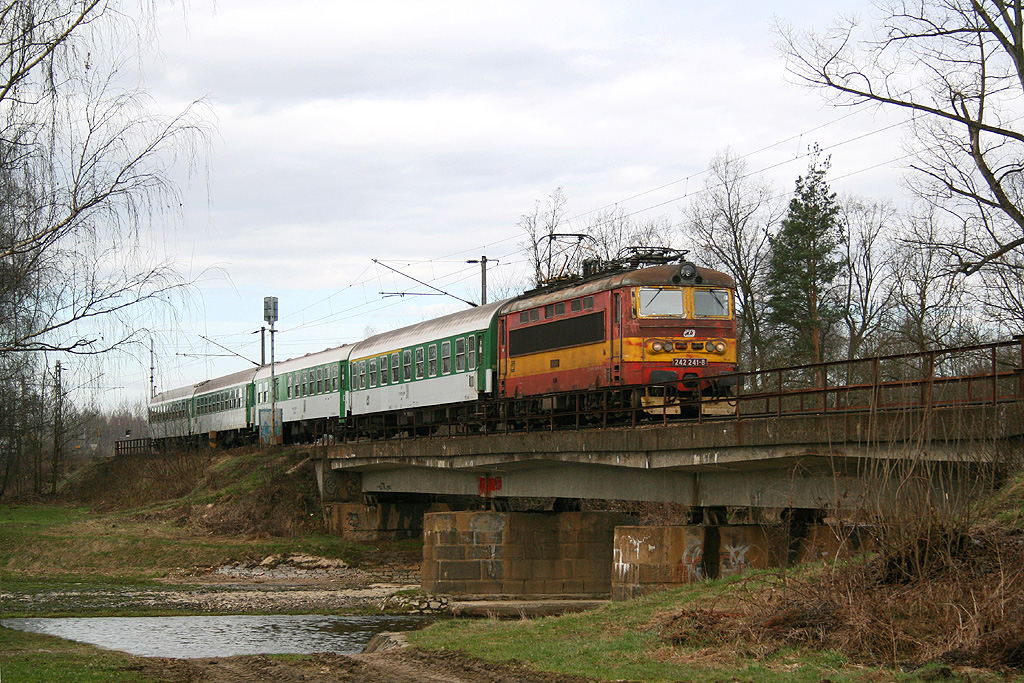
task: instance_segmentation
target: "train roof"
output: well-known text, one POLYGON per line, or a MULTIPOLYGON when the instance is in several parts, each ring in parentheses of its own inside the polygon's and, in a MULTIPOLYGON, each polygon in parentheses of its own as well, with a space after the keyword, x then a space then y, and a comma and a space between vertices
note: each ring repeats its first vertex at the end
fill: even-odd
POLYGON ((701 281, 691 280, 684 281, 680 277, 680 264, 671 264, 623 271, 572 284, 559 285, 532 290, 508 302, 501 314, 512 313, 551 303, 563 301, 581 296, 591 295, 599 292, 626 286, 677 286, 681 285, 735 287, 735 283, 732 277, 725 273, 707 268, 696 268, 697 274, 701 281))
POLYGON ((474 332, 490 327, 498 312, 509 301, 505 300, 478 306, 441 317, 373 336, 354 345, 350 358, 354 360, 382 354, 440 339, 474 332))
POLYGON ((149 404, 154 405, 189 398, 191 398, 195 390, 195 385, 187 385, 189 386, 180 387, 161 392, 150 398, 149 404))
MULTIPOLYGON (((277 375, 329 363, 347 360, 353 345, 349 344, 307 354, 303 356, 276 362, 274 371, 277 375)), ((261 367, 254 379, 268 379, 271 375, 270 365, 261 367)))
POLYGON ((247 368, 247 369, 209 380, 195 385, 195 395, 204 395, 216 391, 244 384, 250 383, 259 368, 247 368))

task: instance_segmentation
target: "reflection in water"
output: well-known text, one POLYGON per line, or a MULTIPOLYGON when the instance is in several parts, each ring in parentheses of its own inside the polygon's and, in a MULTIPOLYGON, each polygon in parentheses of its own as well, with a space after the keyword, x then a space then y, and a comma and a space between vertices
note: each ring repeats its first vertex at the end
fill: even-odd
POLYGON ((431 617, 284 615, 231 615, 225 616, 153 617, 28 618, 3 619, 0 626, 50 635, 138 655, 177 658, 219 657, 246 654, 269 654, 329 652, 348 654, 360 652, 375 634, 384 631, 408 631, 423 627, 432 621, 431 617))

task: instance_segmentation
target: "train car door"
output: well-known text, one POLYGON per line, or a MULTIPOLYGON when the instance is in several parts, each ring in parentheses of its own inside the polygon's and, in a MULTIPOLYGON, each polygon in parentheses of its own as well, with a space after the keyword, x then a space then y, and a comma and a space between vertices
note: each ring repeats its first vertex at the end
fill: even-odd
POLYGON ((609 336, 610 340, 610 368, 611 372, 610 383, 616 385, 621 383, 622 349, 623 351, 621 296, 620 291, 612 292, 611 311, 611 332, 609 336))
MULTIPOLYGON (((505 397, 506 379, 508 372, 507 333, 506 318, 503 316, 499 318, 498 329, 498 360, 497 364, 498 372, 498 379, 497 396, 501 397, 505 397)), ((479 362, 482 364, 482 358, 479 362)))

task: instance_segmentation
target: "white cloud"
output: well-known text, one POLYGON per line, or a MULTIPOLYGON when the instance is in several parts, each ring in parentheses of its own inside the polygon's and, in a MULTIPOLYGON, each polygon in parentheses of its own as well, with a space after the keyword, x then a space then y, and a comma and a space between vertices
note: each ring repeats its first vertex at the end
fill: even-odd
MULTIPOLYGON (((803 26, 825 20, 845 7, 800 0, 771 5, 749 0, 731 5, 644 1, 630 3, 389 1, 373 2, 218 0, 215 7, 193 2, 186 19, 172 7, 159 15, 162 57, 147 66, 145 83, 158 103, 171 113, 198 97, 207 97, 219 131, 210 151, 209 185, 192 188, 185 227, 170 241, 193 273, 215 265, 227 275, 201 281, 195 309, 168 338, 191 350, 204 329, 228 343, 251 344, 265 294, 281 297, 283 348, 294 355, 360 336, 368 324, 383 330, 458 304, 451 299, 381 299, 380 291, 401 291, 416 285, 373 264, 371 258, 401 260, 418 277, 435 279, 465 299, 478 297, 478 271, 462 262, 484 253, 496 259, 493 283, 510 283, 526 275, 518 261, 516 221, 559 185, 568 194, 570 216, 616 203, 641 217, 678 216, 685 196, 703 185, 702 172, 713 155, 727 147, 742 155, 787 140, 748 159, 751 170, 766 169, 785 193, 807 164, 795 158, 813 141, 828 147, 889 124, 865 111, 814 131, 849 112, 824 108, 819 96, 788 83, 770 31, 772 13, 803 26)), ((834 148, 833 178, 869 168, 894 156, 896 134, 890 133, 834 148)), ((860 172, 836 184, 840 191, 892 193, 894 170, 860 172)), ((181 361, 166 347, 159 360, 175 378, 201 379, 226 361, 181 361)))

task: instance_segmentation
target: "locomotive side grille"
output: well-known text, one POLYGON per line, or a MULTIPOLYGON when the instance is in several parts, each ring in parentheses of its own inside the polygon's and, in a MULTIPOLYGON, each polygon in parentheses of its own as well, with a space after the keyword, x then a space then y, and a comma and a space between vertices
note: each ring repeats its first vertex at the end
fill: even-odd
POLYGON ((604 311, 563 319, 509 331, 509 356, 513 357, 604 341, 606 333, 604 311))

